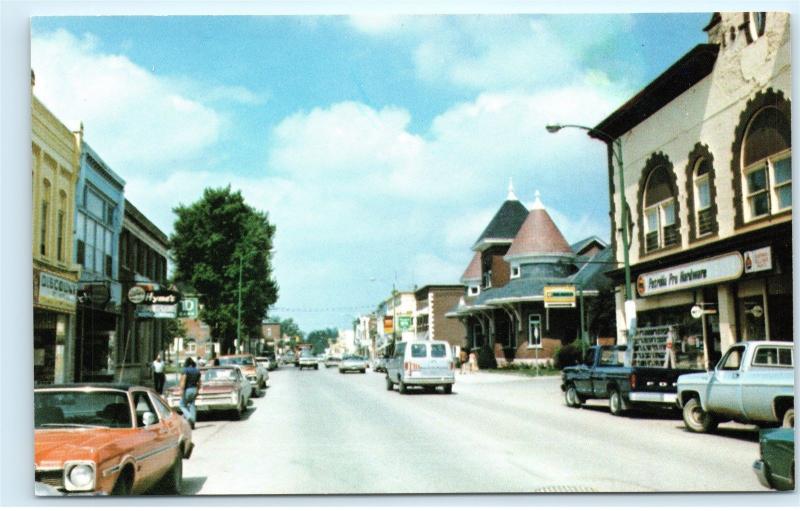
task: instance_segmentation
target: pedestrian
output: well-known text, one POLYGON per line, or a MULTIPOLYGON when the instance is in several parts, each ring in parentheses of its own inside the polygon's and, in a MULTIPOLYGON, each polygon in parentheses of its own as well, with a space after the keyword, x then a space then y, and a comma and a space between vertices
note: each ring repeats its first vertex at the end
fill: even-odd
POLYGON ((475 372, 477 372, 478 368, 477 357, 474 351, 469 354, 469 371, 470 373, 475 372))
POLYGON ((468 356, 466 350, 462 349, 463 350, 460 350, 459 358, 460 364, 460 374, 466 374, 468 362, 468 356))
POLYGON ((218 357, 215 357, 212 362, 212 366, 220 366, 220 361, 218 357))
POLYGON ((154 386, 156 391, 160 396, 163 392, 165 381, 165 363, 161 359, 160 353, 159 355, 158 353, 156 358, 152 363, 154 378, 154 386))
POLYGON ((201 386, 201 375, 194 361, 191 357, 186 357, 180 381, 181 399, 179 406, 184 416, 189 422, 192 429, 194 429, 196 420, 196 410, 195 401, 201 386))

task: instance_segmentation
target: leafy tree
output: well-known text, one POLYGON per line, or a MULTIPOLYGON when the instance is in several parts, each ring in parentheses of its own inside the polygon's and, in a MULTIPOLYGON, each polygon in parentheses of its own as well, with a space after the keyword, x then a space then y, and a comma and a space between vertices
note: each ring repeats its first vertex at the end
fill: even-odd
POLYGON ((306 338, 306 342, 313 345, 315 354, 322 353, 329 345, 329 340, 335 340, 338 336, 338 330, 334 328, 327 328, 310 332, 306 338))
POLYGON ((176 265, 174 279, 191 284, 203 297, 204 307, 200 312, 200 319, 210 326, 212 338, 220 343, 223 354, 232 352, 234 339, 237 335, 237 322, 240 270, 241 274, 241 324, 243 335, 260 327, 264 313, 278 298, 278 287, 272 276, 271 257, 270 253, 275 226, 269 223, 267 214, 256 210, 247 204, 239 191, 232 192, 229 186, 221 189, 206 188, 201 199, 188 206, 180 205, 173 210, 177 216, 171 241, 172 255, 176 265))
POLYGON ((269 319, 270 321, 279 323, 281 328, 281 334, 286 335, 293 339, 298 336, 301 340, 306 336, 300 329, 296 322, 291 318, 282 319, 277 316, 271 316, 269 319))

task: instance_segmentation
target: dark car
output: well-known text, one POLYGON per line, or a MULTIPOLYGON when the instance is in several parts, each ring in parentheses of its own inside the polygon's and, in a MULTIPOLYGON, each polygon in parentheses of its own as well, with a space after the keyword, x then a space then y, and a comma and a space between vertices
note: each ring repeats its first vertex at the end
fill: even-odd
POLYGON ((784 491, 794 491, 794 429, 790 428, 777 428, 760 430, 759 449, 761 458, 754 462, 753 468, 761 484, 769 488, 784 491))

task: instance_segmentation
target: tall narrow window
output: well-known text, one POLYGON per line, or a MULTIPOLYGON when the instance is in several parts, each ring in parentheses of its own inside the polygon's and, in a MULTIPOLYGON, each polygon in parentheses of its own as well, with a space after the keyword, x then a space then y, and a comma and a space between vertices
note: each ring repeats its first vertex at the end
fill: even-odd
POLYGON ((64 244, 64 223, 65 215, 63 209, 59 209, 57 216, 57 234, 56 245, 57 261, 64 261, 64 252, 63 248, 64 244))
POLYGON ((697 232, 698 237, 712 233, 714 228, 710 188, 710 166, 708 160, 700 158, 695 166, 694 180, 695 194, 695 209, 697 232))
POLYGON ((747 129, 742 154, 745 207, 745 218, 751 220, 790 210, 792 205, 791 190, 791 142, 785 137, 790 131, 787 118, 776 108, 766 107, 756 113, 747 129))
POLYGON ((41 207, 41 216, 40 223, 41 221, 40 232, 40 255, 45 256, 47 255, 47 239, 48 207, 48 203, 47 199, 43 199, 41 207))
POLYGON ((645 250, 649 252, 661 248, 669 247, 677 244, 679 240, 676 218, 676 204, 675 195, 670 184, 670 177, 666 167, 660 166, 650 172, 646 184, 644 195, 645 240, 645 250))
POLYGON ((541 315, 537 314, 529 314, 528 343, 528 347, 541 347, 542 344, 541 339, 541 315))

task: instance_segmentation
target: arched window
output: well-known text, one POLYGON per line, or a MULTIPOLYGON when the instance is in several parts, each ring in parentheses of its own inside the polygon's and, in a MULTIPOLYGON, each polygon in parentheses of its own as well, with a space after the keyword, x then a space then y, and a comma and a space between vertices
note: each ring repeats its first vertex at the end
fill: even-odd
POLYGON ((700 157, 695 164, 693 175, 695 223, 698 237, 704 236, 712 233, 714 229, 714 222, 711 195, 711 165, 708 159, 700 157))
POLYGON ((776 107, 768 106, 760 110, 754 115, 747 128, 741 154, 745 221, 755 219, 791 209, 792 204, 791 191, 791 141, 787 136, 790 132, 789 120, 776 107))
POLYGON ((676 218, 676 199, 671 183, 670 171, 663 165, 657 167, 650 172, 647 178, 644 194, 644 233, 645 251, 649 252, 677 244, 679 240, 676 218))

